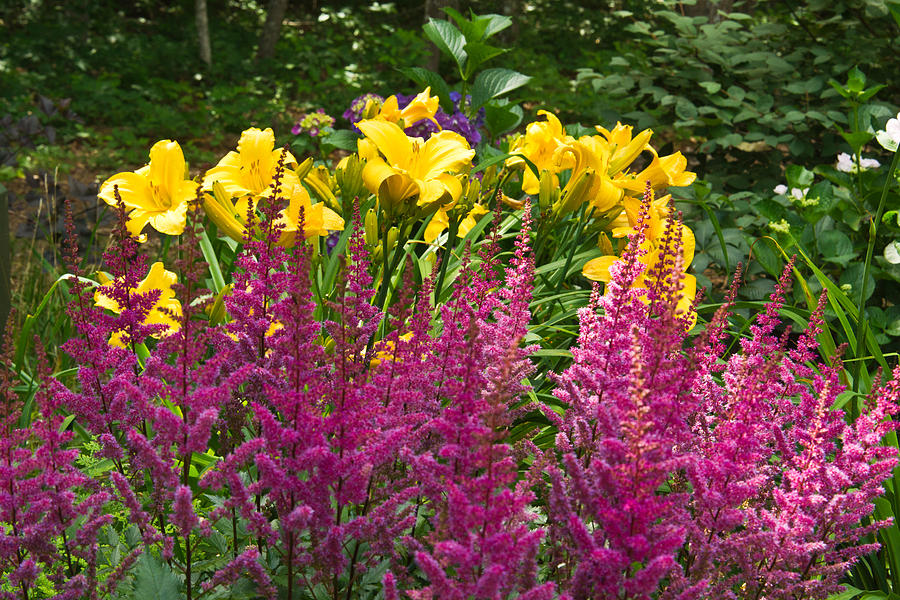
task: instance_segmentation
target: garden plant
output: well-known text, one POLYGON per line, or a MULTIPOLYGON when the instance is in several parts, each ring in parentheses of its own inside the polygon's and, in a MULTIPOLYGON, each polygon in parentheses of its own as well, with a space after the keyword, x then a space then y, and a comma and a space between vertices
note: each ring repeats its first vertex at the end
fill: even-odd
MULTIPOLYGON (((621 42, 605 70, 587 62, 557 105, 524 103, 530 90, 551 85, 505 47, 514 18, 449 7, 426 21, 422 36, 442 55, 437 70, 397 63, 395 89, 366 88, 339 107, 306 103, 282 124, 239 120, 240 108, 209 101, 240 134, 212 151, 176 139, 199 118, 186 110, 160 137, 132 136, 97 183, 95 222, 71 189, 48 205, 47 252, 30 243, 41 274, 9 320, 0 354, 0 600, 149 598, 306 600, 889 599, 900 593, 898 477, 900 217, 900 115, 886 97, 895 86, 870 82, 884 71, 839 63, 814 86, 808 80, 779 96, 771 118, 758 118, 767 93, 737 80, 755 64, 777 79, 792 64, 832 65, 836 58, 802 47, 783 59, 777 32, 821 10, 811 3, 797 13, 762 8, 753 19, 725 1, 718 15, 685 14, 685 4, 665 1, 648 8, 625 2, 593 28, 606 30, 625 18, 644 43, 621 42), (751 183, 716 153, 759 153, 758 143, 774 153, 749 162, 761 181, 751 183), (683 78, 661 88, 657 53, 674 56, 683 78), (585 99, 618 82, 600 110, 585 99), (818 161, 805 144, 840 150, 818 161), (785 148, 795 156, 782 170, 774 156, 785 148), (790 94, 805 94, 805 109, 788 107, 790 94), (740 60, 738 42, 754 51, 740 60)), ((75 121, 69 104, 42 97, 41 115, 14 120, 3 139, 9 182, 40 158, 39 143, 75 121)), ((900 5, 886 1, 884 12, 860 9, 900 25, 900 5)), ((831 32, 808 25, 810 49, 831 32)))

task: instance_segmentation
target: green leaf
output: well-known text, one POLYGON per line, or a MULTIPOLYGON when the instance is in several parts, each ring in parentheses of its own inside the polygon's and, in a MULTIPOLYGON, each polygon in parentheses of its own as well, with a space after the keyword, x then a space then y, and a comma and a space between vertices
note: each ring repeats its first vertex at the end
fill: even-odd
POLYGON ((821 232, 817 239, 817 246, 819 251, 826 261, 837 263, 845 266, 856 257, 852 243, 848 236, 839 231, 832 230, 821 232))
POLYGON ((857 94, 863 91, 865 87, 866 79, 865 75, 858 67, 854 67, 848 74, 848 78, 846 88, 849 91, 857 94))
POLYGON ((687 98, 679 97, 675 105, 675 113, 677 117, 683 120, 690 120, 695 119, 698 115, 698 111, 695 105, 689 100, 687 98))
POLYGON ((464 48, 468 58, 463 79, 467 82, 481 65, 494 57, 506 52, 508 50, 480 42, 468 42, 464 48))
POLYGON ((523 120, 523 111, 521 107, 516 104, 503 103, 497 102, 492 102, 485 105, 485 124, 492 135, 496 137, 505 132, 515 128, 523 120))
POLYGON ((814 179, 814 173, 799 165, 791 165, 786 168, 785 174, 788 185, 789 188, 796 187, 802 188, 809 187, 812 183, 814 179))
POLYGON ((455 111, 453 102, 450 97, 450 87, 442 77, 436 73, 424 68, 418 67, 397 69, 402 73, 423 87, 430 86, 432 93, 438 96, 440 100, 440 104, 444 111, 451 115, 455 111))
POLYGON ((473 111, 477 110, 489 100, 500 96, 527 84, 531 78, 515 71, 504 68, 492 68, 481 72, 476 79, 472 91, 472 103, 471 107, 473 111))
POLYGON ((713 94, 719 91, 722 87, 721 83, 710 81, 705 81, 698 84, 705 89, 708 93, 713 94))
POLYGON ((336 130, 322 138, 322 145, 329 145, 341 150, 356 151, 357 149, 357 140, 359 139, 359 135, 350 130, 336 130))
POLYGON ((134 592, 133 597, 145 600, 178 600, 183 597, 181 591, 182 583, 179 577, 174 573, 170 567, 149 552, 144 552, 140 557, 134 567, 134 592))
POLYGON ((854 153, 858 153, 862 147, 872 139, 876 134, 865 131, 857 131, 855 132, 841 132, 841 135, 851 147, 854 153))
POLYGON ((453 59, 457 64, 461 73, 463 72, 467 56, 464 48, 466 41, 464 36, 457 28, 447 21, 439 19, 430 18, 428 22, 422 27, 427 37, 437 46, 439 50, 453 59))

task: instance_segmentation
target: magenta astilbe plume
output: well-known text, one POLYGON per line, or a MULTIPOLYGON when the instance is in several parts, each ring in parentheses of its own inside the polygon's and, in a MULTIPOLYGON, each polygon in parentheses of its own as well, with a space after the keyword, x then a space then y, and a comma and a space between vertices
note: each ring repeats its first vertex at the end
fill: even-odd
POLYGON ((450 304, 443 309, 444 329, 438 341, 438 354, 442 359, 441 378, 437 392, 443 400, 444 410, 424 427, 437 444, 432 451, 412 458, 412 471, 435 510, 431 519, 432 531, 424 537, 409 539, 418 565, 430 582, 426 588, 406 591, 411 598, 500 599, 517 592, 519 598, 552 599, 555 585, 537 583, 535 558, 544 532, 531 528, 528 506, 534 495, 516 487, 517 467, 508 444, 503 443, 503 432, 510 425, 509 408, 522 390, 520 380, 531 371, 526 349, 518 347, 529 322, 533 261, 529 248, 530 222, 527 209, 514 257, 505 274, 509 288, 502 292, 489 291, 495 280, 491 269, 483 268, 477 274, 464 264, 467 285, 455 288, 450 304))
POLYGON ((674 555, 685 539, 685 494, 677 489, 663 496, 657 491, 689 463, 683 449, 690 433, 684 416, 694 408, 690 391, 694 376, 679 351, 684 333, 674 309, 676 288, 669 282, 649 290, 653 302, 669 310, 656 310, 641 300, 631 286, 642 268, 639 260, 645 227, 644 221, 651 196, 646 195, 637 234, 633 235, 621 261, 611 268, 612 278, 603 297, 595 291, 590 306, 580 311, 581 331, 572 366, 558 378, 557 397, 568 405, 557 435, 557 451, 562 459, 559 465, 549 467, 552 486, 548 493, 548 521, 556 526, 551 528, 552 563, 557 570, 554 577, 573 598, 650 598, 662 580, 678 568, 674 555))

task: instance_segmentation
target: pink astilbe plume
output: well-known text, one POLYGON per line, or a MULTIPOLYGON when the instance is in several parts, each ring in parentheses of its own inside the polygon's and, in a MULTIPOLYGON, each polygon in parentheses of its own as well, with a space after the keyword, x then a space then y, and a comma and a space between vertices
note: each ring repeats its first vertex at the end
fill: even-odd
MULTIPOLYGON (((557 397, 568 406, 557 436, 558 465, 551 464, 547 511, 551 529, 553 576, 573 598, 650 598, 663 579, 679 568, 674 554, 684 541, 685 493, 676 489, 662 496, 657 490, 687 466, 689 459, 682 450, 690 435, 684 416, 693 409, 692 374, 680 350, 684 332, 674 311, 676 287, 663 276, 650 288, 651 306, 643 302, 631 285, 640 272, 640 247, 646 227, 646 213, 651 197, 647 193, 638 225, 620 262, 611 267, 612 278, 603 297, 595 290, 590 306, 580 311, 581 331, 572 366, 558 377, 557 397)), ((677 241, 668 253, 678 252, 677 241)))
POLYGON ((444 329, 438 341, 438 354, 443 362, 437 391, 445 408, 424 429, 438 443, 432 451, 412 458, 412 471, 434 509, 430 532, 420 538, 411 535, 409 543, 415 551, 415 560, 430 582, 424 589, 405 591, 411 598, 500 599, 517 592, 519 598, 552 599, 555 585, 537 583, 535 558, 544 532, 529 527, 532 517, 527 509, 534 495, 516 487, 517 467, 503 433, 510 424, 509 407, 523 390, 520 380, 532 370, 527 349, 518 347, 530 317, 529 306, 534 262, 529 249, 530 217, 527 207, 514 257, 506 272, 507 288, 501 292, 489 290, 497 283, 491 269, 482 269, 477 275, 465 264, 463 272, 467 285, 456 287, 449 305, 443 308, 444 329))

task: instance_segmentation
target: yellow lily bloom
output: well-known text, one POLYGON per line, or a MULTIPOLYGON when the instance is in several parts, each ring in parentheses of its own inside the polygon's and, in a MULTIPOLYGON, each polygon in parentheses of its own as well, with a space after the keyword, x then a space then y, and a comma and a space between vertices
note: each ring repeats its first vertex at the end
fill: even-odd
POLYGON ((671 186, 681 187, 690 185, 696 178, 696 173, 685 170, 687 166, 687 160, 680 151, 668 156, 659 157, 653 149, 648 146, 655 156, 650 165, 636 175, 632 175, 616 180, 616 185, 633 192, 643 193, 647 180, 651 182, 651 187, 655 190, 671 186))
POLYGON ((650 148, 648 142, 653 133, 651 129, 646 129, 632 139, 632 126, 618 123, 611 131, 599 126, 594 127, 607 141, 610 147, 609 174, 614 176, 630 164, 645 150, 650 148))
MULTIPOLYGON (((645 267, 643 272, 635 279, 632 288, 640 290, 648 289, 647 272, 659 264, 665 227, 665 220, 671 219, 671 216, 658 217, 661 204, 655 200, 651 207, 646 237, 640 246, 644 253, 638 259, 645 267), (651 237, 655 229, 656 237, 651 237)), ((689 329, 696 323, 696 313, 690 310, 696 294, 696 277, 684 272, 689 268, 693 260, 695 249, 695 238, 692 231, 685 224, 680 224, 681 229, 682 275, 682 287, 678 294, 676 310, 687 316, 689 329)), ((621 260, 618 256, 606 255, 588 261, 583 267, 582 274, 588 279, 608 283, 611 278, 609 269, 616 261, 621 260)), ((646 301, 646 295, 641 295, 642 299, 646 301)), ((628 214, 630 206, 624 211, 628 214)), ((630 229, 635 232, 635 225, 630 229)))
POLYGON ((431 120, 440 131, 441 127, 435 119, 435 115, 439 107, 439 97, 430 95, 430 86, 411 100, 407 106, 400 111, 396 95, 392 95, 385 100, 377 117, 392 123, 397 123, 404 129, 409 127, 422 120, 431 120))
POLYGON ((327 207, 323 203, 311 204, 310 195, 302 185, 295 185, 291 191, 288 207, 279 215, 279 222, 284 225, 279 243, 285 246, 293 244, 299 229, 299 215, 302 207, 304 216, 304 236, 307 240, 312 237, 328 235, 330 231, 339 231, 344 229, 344 220, 334 211, 327 207))
MULTIPOLYGON (((165 269, 162 262, 154 262, 146 276, 135 289, 129 290, 129 294, 146 294, 152 290, 160 290, 159 297, 144 319, 143 324, 164 324, 169 328, 152 336, 157 338, 166 337, 181 329, 179 319, 182 313, 181 303, 175 298, 175 293, 172 287, 177 281, 177 275, 165 269)), ((123 309, 117 301, 107 295, 112 288, 112 282, 106 277, 101 275, 101 285, 95 292, 94 297, 96 305, 120 314, 123 309)), ((110 344, 115 346, 124 347, 123 337, 125 332, 115 332, 110 339, 110 344)))
POLYGON ((607 142, 599 136, 584 136, 558 148, 555 154, 556 164, 561 165, 571 158, 574 164, 570 179, 561 192, 561 212, 570 212, 587 202, 599 212, 605 212, 613 208, 623 198, 623 191, 615 185, 608 174, 610 154, 607 142))
POLYGON ((186 178, 187 167, 182 150, 176 141, 162 140, 151 146, 149 164, 133 172, 123 172, 112 176, 102 184, 98 196, 111 206, 116 206, 115 190, 117 185, 122 204, 129 209, 127 227, 130 234, 143 240, 141 232, 148 223, 159 232, 171 235, 180 235, 184 230, 188 201, 196 197, 197 184, 186 178))
MULTIPOLYGON (((572 137, 567 135, 559 119, 552 113, 545 110, 539 110, 537 114, 546 116, 546 121, 534 121, 527 126, 525 135, 517 140, 510 149, 510 154, 521 153, 534 163, 539 172, 547 170, 554 174, 574 166, 574 161, 566 155, 558 160, 557 151, 559 147, 574 141, 572 137)), ((523 173, 522 188, 525 194, 538 194, 540 187, 539 180, 530 169, 526 168, 523 173)), ((524 161, 518 157, 512 157, 506 161, 506 166, 524 166, 524 161)))
POLYGON ((368 189, 377 196, 381 207, 389 211, 409 199, 416 198, 416 204, 422 208, 437 203, 443 205, 458 199, 462 193, 462 186, 456 174, 469 169, 475 153, 463 137, 454 132, 446 130, 432 135, 426 142, 420 138, 408 137, 397 124, 376 119, 360 121, 357 126, 377 148, 381 156, 368 159, 361 175, 368 189))
POLYGON ((271 128, 264 129, 250 128, 242 133, 236 151, 232 151, 220 160, 216 167, 209 170, 203 178, 203 190, 211 191, 213 182, 219 182, 230 197, 239 199, 236 208, 240 214, 245 214, 250 200, 257 200, 261 195, 273 193, 273 179, 279 161, 284 153, 284 173, 281 181, 283 189, 290 189, 301 182, 292 169, 297 166, 297 161, 289 151, 274 148, 274 134, 271 128))
MULTIPOLYGON (((448 212, 453 206, 448 207, 442 206, 432 217, 424 233, 424 240, 429 243, 433 242, 442 232, 449 228, 449 216, 448 212)), ((462 220, 458 226, 457 237, 462 238, 466 236, 473 227, 477 224, 481 217, 490 212, 486 207, 480 204, 475 204, 462 220)))

